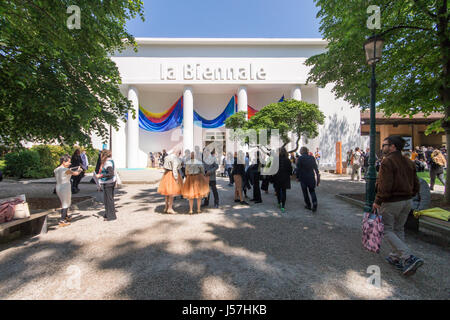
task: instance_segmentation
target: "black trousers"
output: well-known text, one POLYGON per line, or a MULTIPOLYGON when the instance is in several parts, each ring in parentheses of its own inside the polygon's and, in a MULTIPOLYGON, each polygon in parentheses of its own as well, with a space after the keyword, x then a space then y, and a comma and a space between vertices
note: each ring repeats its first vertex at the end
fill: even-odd
POLYGON ((105 209, 105 213, 104 217, 108 220, 115 220, 116 218, 115 210, 114 195, 114 187, 115 183, 111 183, 107 184, 104 184, 103 187, 104 199, 105 209))
POLYGON ((301 186, 304 198, 305 204, 309 207, 311 207, 311 202, 312 200, 312 203, 313 207, 317 207, 317 199, 315 191, 315 188, 311 188, 302 182, 301 181, 301 186), (311 200, 310 199, 309 195, 311 196, 311 200))
POLYGON ((281 204, 282 209, 283 208, 285 207, 286 199, 286 188, 281 187, 277 187, 276 190, 277 199, 279 204, 281 204))
POLYGON ((72 189, 78 189, 78 186, 81 180, 84 176, 84 171, 82 172, 77 176, 73 176, 71 177, 72 183, 72 189))
POLYGON ((253 199, 256 201, 262 201, 261 195, 260 184, 260 175, 259 173, 255 173, 253 177, 253 199))
POLYGON ((229 178, 229 182, 230 184, 234 184, 234 181, 232 173, 231 175, 232 169, 233 168, 227 168, 226 170, 229 178))
POLYGON ((209 181, 210 190, 210 194, 209 192, 208 195, 204 203, 206 205, 210 204, 209 203, 210 195, 212 190, 214 197, 214 204, 217 205, 219 204, 219 196, 217 191, 216 182, 217 181, 209 181))
POLYGON ((269 185, 270 181, 269 183, 269 177, 267 176, 263 176, 264 178, 262 179, 261 190, 268 191, 269 185))

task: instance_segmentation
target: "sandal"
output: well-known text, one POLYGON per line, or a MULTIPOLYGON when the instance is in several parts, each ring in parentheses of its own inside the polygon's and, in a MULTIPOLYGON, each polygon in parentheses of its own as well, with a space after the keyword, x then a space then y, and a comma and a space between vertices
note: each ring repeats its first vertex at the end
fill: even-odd
POLYGON ((165 212, 168 214, 175 214, 176 212, 172 209, 168 210, 165 212))
POLYGON ((69 222, 65 220, 60 220, 58 224, 60 228, 61 227, 64 227, 70 225, 70 222, 69 222))

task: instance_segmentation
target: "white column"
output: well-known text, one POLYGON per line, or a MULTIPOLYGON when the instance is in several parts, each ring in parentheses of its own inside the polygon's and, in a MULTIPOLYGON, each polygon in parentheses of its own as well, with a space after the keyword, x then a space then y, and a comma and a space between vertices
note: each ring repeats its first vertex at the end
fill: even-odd
POLYGON ((128 98, 132 103, 133 108, 136 114, 135 119, 133 119, 131 111, 128 112, 127 129, 127 137, 126 141, 127 143, 126 147, 127 157, 126 155, 127 163, 127 168, 138 168, 138 157, 139 135, 139 104, 138 91, 136 87, 130 86, 128 90, 128 98))
POLYGON ((193 91, 191 86, 185 86, 183 92, 183 144, 184 150, 189 149, 191 152, 194 151, 194 125, 193 120, 194 122, 193 107, 193 91))
MULTIPOLYGON (((240 86, 238 90, 238 95, 237 93, 238 99, 238 111, 243 111, 248 112, 248 108, 247 87, 245 86, 240 86)), ((248 116, 247 114, 247 118, 248 120, 248 116)))
POLYGON ((300 85, 298 85, 293 88, 292 87, 291 94, 291 98, 295 100, 301 101, 302 99, 302 97, 300 85))
MULTIPOLYGON (((300 85, 297 85, 293 87, 291 91, 291 99, 299 101, 303 100, 302 99, 301 89, 300 85)), ((291 145, 290 148, 291 149, 295 148, 295 141, 297 138, 298 137, 294 134, 292 134, 291 142, 290 145, 291 145)), ((302 139, 300 139, 299 144, 300 147, 302 144, 302 139)))

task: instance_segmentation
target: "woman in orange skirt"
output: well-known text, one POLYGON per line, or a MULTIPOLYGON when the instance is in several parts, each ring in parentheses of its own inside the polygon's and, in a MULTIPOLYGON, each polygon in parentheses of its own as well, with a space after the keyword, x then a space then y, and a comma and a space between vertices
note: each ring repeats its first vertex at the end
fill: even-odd
POLYGON ((194 199, 197 199, 197 213, 201 213, 201 200, 209 194, 209 177, 205 176, 205 170, 203 164, 200 160, 195 159, 195 153, 191 151, 191 159, 188 161, 186 161, 186 179, 182 187, 182 196, 189 200, 189 214, 193 214, 193 207, 194 199))
POLYGON ((174 196, 177 196, 181 194, 181 189, 183 184, 181 176, 179 170, 181 167, 181 162, 179 158, 181 151, 177 150, 176 152, 170 155, 165 157, 165 159, 163 167, 165 171, 164 175, 160 182, 157 192, 165 196, 165 206, 164 213, 174 214, 176 212, 172 209, 174 196))

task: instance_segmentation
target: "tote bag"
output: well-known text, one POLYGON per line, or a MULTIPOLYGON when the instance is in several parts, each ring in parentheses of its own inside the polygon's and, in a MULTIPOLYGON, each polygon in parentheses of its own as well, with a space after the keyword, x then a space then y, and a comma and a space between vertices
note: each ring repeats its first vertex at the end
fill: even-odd
POLYGON ((372 252, 379 253, 383 236, 384 230, 384 225, 382 221, 382 218, 377 209, 377 211, 369 213, 367 211, 364 215, 362 226, 362 243, 363 247, 372 252))

